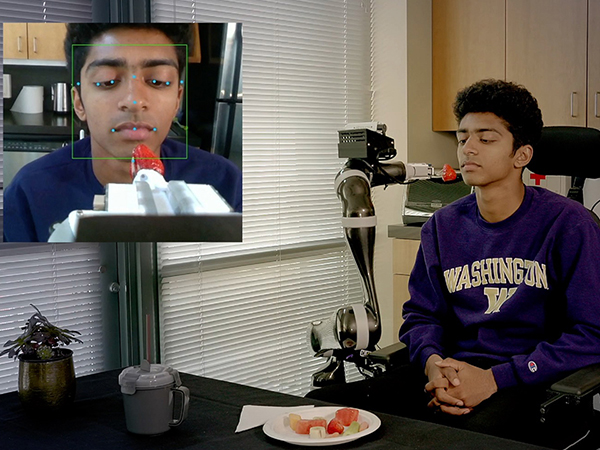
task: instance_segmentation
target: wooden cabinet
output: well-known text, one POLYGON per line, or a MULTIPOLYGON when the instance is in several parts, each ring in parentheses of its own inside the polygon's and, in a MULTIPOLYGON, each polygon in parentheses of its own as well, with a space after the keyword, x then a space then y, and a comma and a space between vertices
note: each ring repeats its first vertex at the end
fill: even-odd
POLYGON ((505 73, 505 0, 432 0, 432 28, 433 32, 432 65, 433 127, 434 131, 455 131, 457 126, 452 109, 453 102, 458 91, 476 81, 486 78, 504 79, 505 73))
POLYGON ((393 271, 394 275, 393 280, 394 304, 393 309, 394 319, 393 324, 394 330, 399 330, 402 323, 402 308, 404 303, 410 298, 408 290, 408 282, 416 257, 420 244, 420 240, 402 239, 393 239, 393 271))
POLYGON ((600 129, 600 0, 589 0, 588 29, 588 99, 587 103, 588 107, 588 115, 587 126, 600 129))
POLYGON ((188 55, 188 63, 201 63, 201 51, 200 38, 199 25, 194 23, 192 28, 193 38, 193 45, 188 55))
POLYGON ((587 25, 587 0, 506 0, 506 80, 516 82, 525 86, 537 99, 542 112, 545 125, 586 126, 586 95, 587 25))
POLYGON ((11 59, 50 60, 65 61, 64 49, 63 48, 66 31, 65 23, 4 23, 4 58, 11 59))
POLYGON ((504 79, 524 85, 538 100, 546 125, 598 126, 600 113, 594 105, 600 101, 600 93, 594 92, 600 88, 600 0, 450 0, 432 0, 433 48, 433 131, 453 131, 457 127, 452 111, 452 103, 458 90, 475 81, 486 78, 504 79), (503 31, 498 31, 499 23, 503 31))
POLYGON ((27 59, 28 53, 27 30, 27 23, 5 23, 3 27, 4 34, 3 39, 3 58, 20 59, 27 59))
MULTIPOLYGON (((4 58, 11 59, 50 60, 65 61, 64 48, 64 41, 66 34, 66 28, 64 23, 4 23, 4 58)), ((197 63, 201 62, 201 56, 200 37, 197 24, 194 24, 193 31, 194 44, 189 55, 189 63, 197 63)))

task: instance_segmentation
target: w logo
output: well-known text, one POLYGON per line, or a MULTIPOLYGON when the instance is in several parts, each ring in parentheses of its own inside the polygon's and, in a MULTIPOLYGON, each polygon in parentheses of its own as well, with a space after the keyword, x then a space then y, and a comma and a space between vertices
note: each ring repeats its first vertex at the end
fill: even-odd
POLYGON ((489 314, 499 312, 500 308, 506 301, 510 299, 517 290, 517 287, 509 288, 494 288, 488 287, 484 289, 484 293, 488 300, 488 308, 485 312, 485 314, 489 314))

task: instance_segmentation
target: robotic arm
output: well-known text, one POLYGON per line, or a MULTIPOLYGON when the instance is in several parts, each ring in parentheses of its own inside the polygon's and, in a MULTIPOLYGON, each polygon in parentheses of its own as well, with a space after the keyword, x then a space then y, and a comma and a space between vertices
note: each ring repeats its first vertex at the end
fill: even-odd
POLYGON ((345 381, 343 361, 353 362, 364 372, 373 375, 383 370, 372 355, 381 336, 381 324, 379 307, 376 295, 373 269, 376 223, 375 211, 371 198, 371 188, 375 186, 407 183, 422 179, 438 180, 442 182, 456 180, 456 172, 447 164, 439 175, 430 164, 406 164, 401 162, 385 163, 396 156, 393 139, 385 135, 386 125, 374 123, 349 125, 339 133, 338 155, 343 158, 349 158, 335 179, 335 189, 342 203, 342 223, 347 241, 357 265, 362 280, 366 298, 365 302, 339 308, 329 321, 313 321, 309 327, 311 345, 317 356, 330 357, 328 366, 313 375, 313 385, 317 387, 345 381), (324 348, 326 343, 337 348, 324 348))

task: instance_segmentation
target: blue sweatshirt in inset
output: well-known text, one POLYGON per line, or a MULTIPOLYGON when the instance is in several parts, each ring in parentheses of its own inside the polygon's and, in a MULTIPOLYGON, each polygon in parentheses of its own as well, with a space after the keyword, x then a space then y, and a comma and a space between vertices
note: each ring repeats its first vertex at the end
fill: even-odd
MULTIPOLYGON (((70 212, 77 209, 92 210, 94 196, 105 194, 104 188, 93 174, 92 159, 76 159, 91 157, 90 138, 75 142, 74 147, 66 146, 28 164, 19 171, 4 193, 4 232, 5 242, 44 242, 48 240, 51 226, 66 219, 70 212)), ((167 139, 161 146, 161 157, 165 170, 164 178, 168 180, 182 180, 187 183, 212 185, 236 212, 242 212, 242 174, 240 169, 232 162, 222 157, 176 141, 167 139)))

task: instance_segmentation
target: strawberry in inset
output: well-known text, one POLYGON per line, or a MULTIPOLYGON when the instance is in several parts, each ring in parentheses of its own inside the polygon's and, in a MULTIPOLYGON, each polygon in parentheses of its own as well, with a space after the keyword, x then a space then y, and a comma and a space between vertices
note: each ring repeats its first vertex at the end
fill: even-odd
POLYGON ((133 150, 130 168, 130 173, 133 180, 138 172, 143 169, 149 169, 157 172, 164 176, 164 166, 160 158, 156 155, 144 144, 140 144, 133 150))

